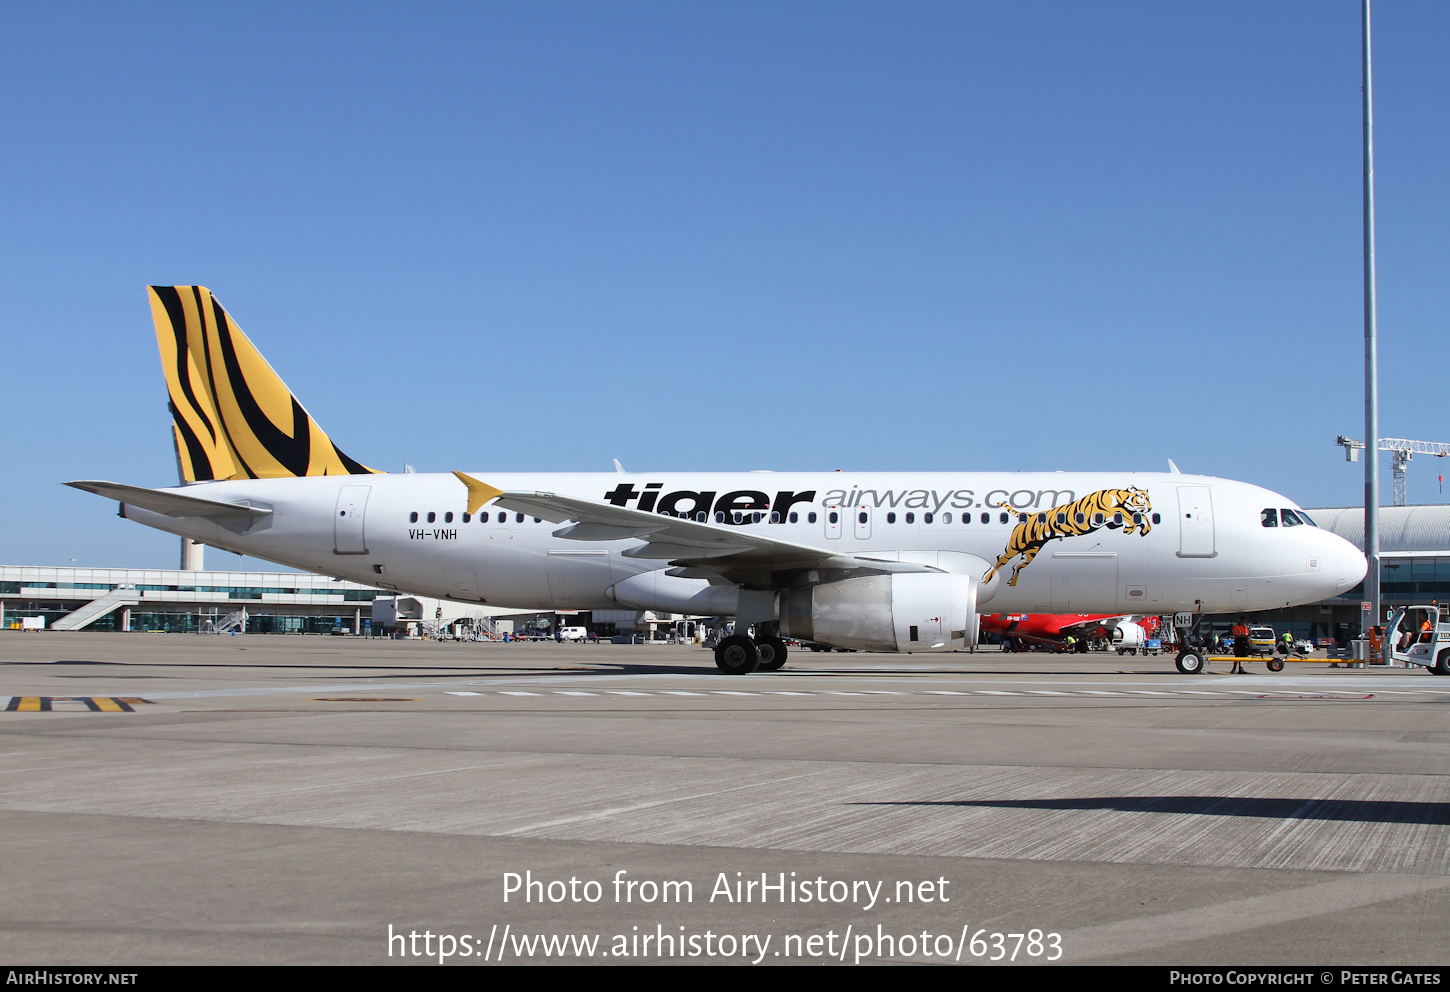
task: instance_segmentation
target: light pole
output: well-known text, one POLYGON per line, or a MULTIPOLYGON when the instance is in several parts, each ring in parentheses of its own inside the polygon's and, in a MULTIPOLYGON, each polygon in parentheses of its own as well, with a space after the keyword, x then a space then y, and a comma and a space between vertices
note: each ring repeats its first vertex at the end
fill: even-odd
POLYGON ((1370 0, 1362 0, 1363 196, 1365 397, 1365 553, 1368 565, 1365 587, 1365 601, 1370 604, 1369 625, 1381 625, 1379 544, 1378 407, 1373 162, 1373 121, 1370 0))

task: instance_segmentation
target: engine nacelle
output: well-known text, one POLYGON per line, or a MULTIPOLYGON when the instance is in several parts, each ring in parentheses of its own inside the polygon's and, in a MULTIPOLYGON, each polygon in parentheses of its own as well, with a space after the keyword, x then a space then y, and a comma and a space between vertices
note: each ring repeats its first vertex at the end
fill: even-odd
POLYGON ((958 650, 973 647, 978 637, 977 578, 973 575, 941 573, 896 573, 855 578, 783 590, 777 598, 781 636, 819 642, 842 648, 878 651, 913 652, 958 650))
POLYGON ((608 588, 605 594, 611 599, 624 606, 645 610, 657 610, 696 616, 727 616, 736 614, 739 597, 739 587, 734 585, 714 584, 704 579, 670 576, 662 569, 640 573, 629 577, 608 588))
POLYGON ((1140 624, 1129 621, 1124 621, 1117 624, 1114 629, 1111 638, 1112 644, 1115 649, 1134 650, 1141 648, 1145 645, 1147 638, 1147 633, 1140 624))

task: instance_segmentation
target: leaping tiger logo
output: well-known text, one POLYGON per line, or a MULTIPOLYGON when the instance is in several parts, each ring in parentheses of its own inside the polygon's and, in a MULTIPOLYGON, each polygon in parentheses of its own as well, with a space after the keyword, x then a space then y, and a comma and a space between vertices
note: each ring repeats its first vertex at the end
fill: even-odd
POLYGON ((1051 540, 1090 534, 1101 528, 1122 529, 1124 534, 1138 533, 1145 537, 1152 527, 1148 518, 1152 508, 1147 491, 1135 488, 1102 490, 1083 497, 1068 505, 1031 513, 1014 528, 1006 548, 995 564, 983 577, 983 584, 989 583, 1001 568, 1021 554, 1021 561, 1014 567, 1008 586, 1015 586, 1020 571, 1032 562, 1040 550, 1051 540))

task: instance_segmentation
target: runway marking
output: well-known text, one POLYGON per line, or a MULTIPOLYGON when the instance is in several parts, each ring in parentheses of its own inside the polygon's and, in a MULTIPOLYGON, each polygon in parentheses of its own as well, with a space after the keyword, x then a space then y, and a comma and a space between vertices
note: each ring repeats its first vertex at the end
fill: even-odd
POLYGON ((591 697, 599 695, 596 693, 581 691, 557 690, 556 689, 555 694, 570 696, 587 696, 591 697))
POLYGON ((139 704, 151 704, 150 700, 137 697, 118 697, 87 696, 65 697, 39 696, 9 696, 0 698, 3 703, 3 711, 12 712, 135 712, 133 706, 139 704))
POLYGON ((312 701, 357 702, 415 702, 420 700, 415 697, 314 697, 312 701))

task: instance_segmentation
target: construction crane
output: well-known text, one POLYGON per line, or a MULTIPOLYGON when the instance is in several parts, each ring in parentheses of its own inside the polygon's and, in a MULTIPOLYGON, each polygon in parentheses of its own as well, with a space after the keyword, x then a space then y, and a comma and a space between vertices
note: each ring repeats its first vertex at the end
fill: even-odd
MULTIPOLYGON (((1414 454, 1426 454, 1441 458, 1450 457, 1450 443, 1441 443, 1392 438, 1380 438, 1378 444, 1378 450, 1392 452, 1393 462, 1393 506, 1406 506, 1406 467, 1414 454)), ((1364 442, 1339 435, 1335 443, 1345 448, 1347 462, 1358 462, 1358 452, 1365 447, 1364 442)))

